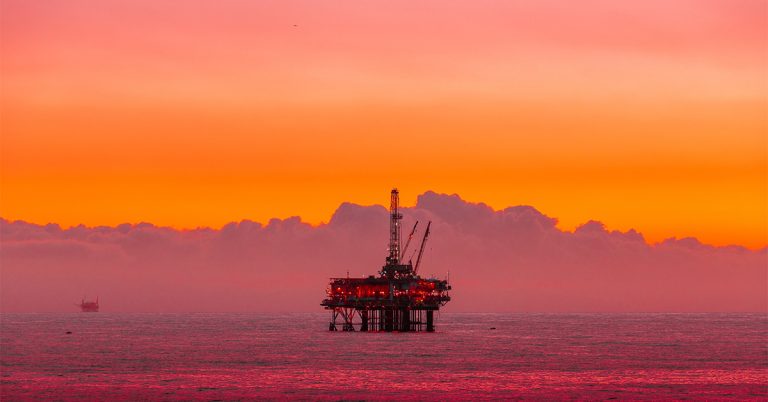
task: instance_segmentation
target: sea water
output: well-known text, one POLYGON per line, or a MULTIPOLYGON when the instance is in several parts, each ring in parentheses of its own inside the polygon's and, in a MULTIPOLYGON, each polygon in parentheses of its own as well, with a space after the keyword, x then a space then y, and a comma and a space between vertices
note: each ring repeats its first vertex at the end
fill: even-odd
POLYGON ((0 400, 237 400, 272 399, 329 400, 462 400, 523 398, 546 399, 768 399, 768 322, 767 314, 496 314, 442 313, 436 317, 437 333, 355 333, 327 331, 329 314, 226 314, 135 314, 102 312, 61 314, 0 314, 0 400))

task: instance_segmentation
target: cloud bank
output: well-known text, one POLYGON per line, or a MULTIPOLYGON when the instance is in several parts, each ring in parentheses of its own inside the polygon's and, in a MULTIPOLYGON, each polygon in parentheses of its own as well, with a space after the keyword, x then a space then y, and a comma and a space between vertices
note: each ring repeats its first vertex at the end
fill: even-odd
MULTIPOLYGON (((384 207, 343 203, 327 224, 312 227, 296 217, 283 220, 273 219, 265 225, 247 220, 229 224, 220 229, 175 230, 145 223, 103 227, 73 227, 65 230, 54 224, 43 226, 17 221, 0 220, 0 310, 8 312, 78 311, 74 304, 84 296, 100 297, 103 311, 169 312, 184 311, 319 311, 328 277, 376 274, 384 262, 388 233, 388 213, 384 207)), ((484 204, 467 203, 458 196, 428 192, 418 197, 417 206, 404 209, 404 233, 408 231, 415 220, 434 222, 420 273, 444 278, 450 270, 453 299, 446 311, 533 311, 537 312, 648 311, 767 311, 768 249, 753 251, 739 246, 719 247, 705 245, 693 238, 671 239, 651 246, 637 231, 609 231, 599 222, 591 221, 568 233, 555 228, 556 220, 527 205, 495 211, 484 204)))

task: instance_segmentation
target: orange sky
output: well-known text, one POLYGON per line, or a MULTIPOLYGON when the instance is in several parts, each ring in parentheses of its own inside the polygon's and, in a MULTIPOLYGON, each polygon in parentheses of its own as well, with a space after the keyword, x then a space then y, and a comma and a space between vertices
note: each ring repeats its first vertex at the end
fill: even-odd
POLYGON ((230 221, 299 215, 311 223, 326 221, 342 201, 385 204, 390 186, 398 186, 407 206, 426 190, 451 193, 498 208, 521 204, 531 204, 569 229, 593 218, 614 229, 636 228, 652 241, 693 235, 710 244, 740 244, 755 248, 768 244, 767 110, 768 106, 766 3, 762 1, 606 1, 326 2, 20 1, 0 2, 2 45, 0 110, 2 114, 0 215, 7 219, 92 225, 144 221, 177 227, 218 226, 230 221))

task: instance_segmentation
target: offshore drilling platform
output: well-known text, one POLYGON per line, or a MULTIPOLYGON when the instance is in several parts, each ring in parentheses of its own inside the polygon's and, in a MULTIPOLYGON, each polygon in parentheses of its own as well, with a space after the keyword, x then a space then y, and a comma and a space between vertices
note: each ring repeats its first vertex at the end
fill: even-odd
POLYGON ((448 292, 451 288, 447 280, 425 279, 418 275, 418 271, 430 232, 431 221, 428 223, 419 249, 418 256, 414 265, 411 258, 407 263, 402 263, 406 252, 417 229, 418 220, 414 225, 404 247, 401 250, 401 222, 402 216, 399 212, 399 192, 395 189, 391 190, 389 254, 386 258, 386 263, 381 270, 378 277, 373 275, 363 278, 331 278, 326 297, 320 304, 331 311, 330 331, 338 331, 385 332, 403 332, 420 331, 435 332, 434 312, 451 300, 448 292))
POLYGON ((82 312, 98 312, 99 310, 99 304, 98 297, 97 295, 96 301, 86 301, 85 297, 84 296, 81 302, 81 303, 76 306, 80 307, 82 312))

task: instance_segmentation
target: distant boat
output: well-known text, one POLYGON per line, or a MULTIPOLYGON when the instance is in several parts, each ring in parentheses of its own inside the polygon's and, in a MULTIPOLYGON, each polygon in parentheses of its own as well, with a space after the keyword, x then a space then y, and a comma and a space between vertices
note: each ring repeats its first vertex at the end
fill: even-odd
POLYGON ((95 301, 86 301, 84 297, 79 305, 79 308, 80 306, 82 312, 98 312, 99 310, 99 305, 98 296, 95 301))

